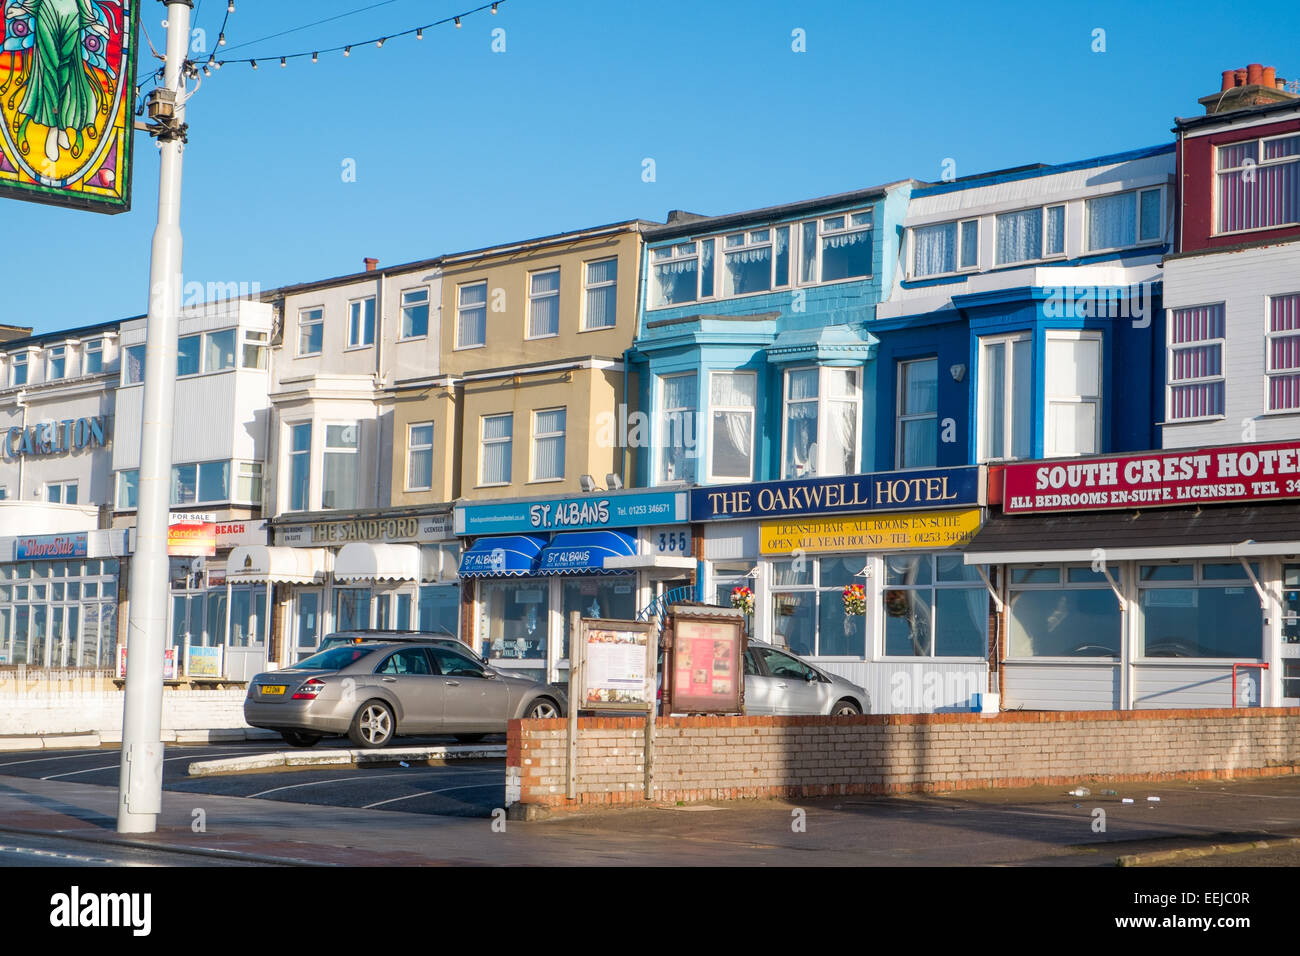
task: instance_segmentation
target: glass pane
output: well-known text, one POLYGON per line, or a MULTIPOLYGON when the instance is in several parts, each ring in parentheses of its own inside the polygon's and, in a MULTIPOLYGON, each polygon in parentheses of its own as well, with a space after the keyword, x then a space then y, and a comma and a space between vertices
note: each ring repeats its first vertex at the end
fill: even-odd
POLYGON ((890 586, 927 586, 931 584, 931 557, 927 555, 916 556, 888 555, 884 557, 886 576, 886 584, 890 586))
POLYGON ((233 368, 235 364, 236 331, 233 329, 210 333, 206 337, 206 344, 204 360, 204 370, 210 372, 233 368))
POLYGON ((1237 587, 1217 588, 1211 587, 1142 589, 1140 605, 1143 655, 1147 657, 1259 659, 1263 655, 1262 614, 1258 597, 1252 586, 1247 583, 1237 587))
POLYGON ((786 404, 786 446, 783 476, 787 478, 798 478, 816 474, 818 469, 818 403, 813 401, 786 404))
POLYGON ((440 632, 455 636, 459 633, 459 619, 460 603, 459 588, 455 585, 439 585, 435 586, 422 586, 419 591, 419 630, 426 632, 440 632))
POLYGON ((1054 656, 1077 657, 1118 657, 1120 653, 1121 631, 1121 612, 1117 601, 1110 589, 1091 589, 1024 591, 1012 593, 1008 656, 1012 658, 1054 656))
POLYGON ((1087 230, 1087 244, 1090 251, 1128 246, 1135 242, 1137 233, 1137 195, 1134 191, 1113 196, 1086 200, 1087 230))
POLYGON ((806 559, 796 561, 792 560, 773 561, 770 565, 773 576, 772 587, 788 587, 812 584, 812 562, 806 559))
POLYGON ((961 224, 961 268, 977 268, 979 251, 978 244, 978 220, 969 220, 961 224))
POLYGON ((427 333, 429 309, 427 290, 417 290, 404 293, 402 299, 402 338, 424 337, 427 333))
POLYGON ((724 253, 723 286, 723 295, 737 295, 771 290, 772 280, 772 249, 770 245, 766 245, 735 252, 724 253))
POLYGON ((585 618, 599 618, 623 620, 635 619, 637 608, 635 579, 631 576, 619 575, 601 578, 585 577, 565 579, 562 589, 562 622, 560 658, 569 657, 569 621, 571 612, 576 610, 585 618))
POLYGON ((800 281, 806 284, 815 281, 815 270, 817 247, 817 225, 815 221, 802 224, 800 267, 800 281))
POLYGON ((995 262, 1000 265, 1040 258, 1042 245, 1042 209, 1032 209, 996 216, 996 239, 995 262))
POLYGON ((753 412, 728 411, 712 413, 712 447, 711 474, 717 478, 749 479, 752 473, 751 455, 753 419, 753 412))
POLYGON ((831 235, 822 237, 822 281, 833 281, 846 278, 872 275, 872 230, 864 230, 840 235, 831 235))
POLYGON ((928 588, 916 590, 892 589, 884 591, 882 602, 885 622, 885 655, 890 656, 930 656, 932 628, 931 592, 928 588))
POLYGON ((695 301, 698 295, 698 257, 672 262, 658 263, 653 266, 654 292, 654 303, 656 307, 668 306, 695 301))
POLYGON ((814 651, 816 591, 801 592, 777 592, 772 595, 773 634, 777 643, 784 643, 794 654, 811 655, 814 651))
MULTIPOLYGON (((865 615, 848 615, 845 611, 842 590, 821 590, 819 594, 819 645, 817 653, 823 656, 840 656, 865 657, 866 637, 865 615)), ((827 583, 823 576, 823 584, 827 583)))
POLYGON ((900 468, 913 468, 937 465, 937 453, 938 421, 936 416, 902 423, 902 432, 901 436, 902 452, 899 464, 900 468))
POLYGON ((987 631, 989 598, 987 592, 982 588, 971 588, 937 589, 935 593, 935 655, 943 657, 985 657, 987 650, 987 631))
POLYGON ((197 465, 178 465, 173 467, 173 479, 171 505, 181 505, 193 503, 196 499, 197 491, 197 465))
POLYGON ((789 227, 780 227, 775 232, 776 255, 775 260, 775 286, 784 286, 789 284, 790 257, 789 252, 789 227))
POLYGON ((200 370, 200 355, 201 335, 184 336, 178 340, 177 353, 177 376, 197 374, 200 370))
POLYGON ((335 629, 339 631, 370 628, 371 608, 371 590, 363 588, 336 588, 335 629))
POLYGON ((224 501, 229 499, 229 478, 230 462, 207 462, 199 466, 199 501, 224 501))
POLYGON ((320 618, 319 614, 321 595, 317 592, 299 592, 297 599, 297 645, 301 648, 315 648, 319 642, 320 632, 320 618))
POLYGON ((850 584, 863 584, 866 579, 860 574, 866 562, 864 557, 823 558, 818 560, 819 570, 819 587, 841 589, 850 584))
POLYGON ((1004 343, 996 342, 985 346, 981 351, 981 406, 983 457, 994 459, 1008 457, 1004 439, 1005 423, 1006 359, 1004 343))
POLYGON ((1141 213, 1141 223, 1140 240, 1155 240, 1160 238, 1161 214, 1161 194, 1159 190, 1148 190, 1140 193, 1141 213))
POLYGON ((1191 565, 1144 565, 1139 567, 1139 579, 1144 582, 1149 581, 1193 581, 1195 576, 1195 568, 1191 565))
POLYGON ((852 474, 857 472, 858 406, 856 402, 827 402, 827 420, 824 425, 825 452, 823 457, 821 473, 828 475, 852 474))
POLYGON ((1042 584, 1047 583, 1060 584, 1060 569, 1056 567, 1046 567, 1044 568, 1011 568, 1010 579, 1013 584, 1042 584))
POLYGON ((901 413, 907 415, 936 412, 937 408, 937 358, 903 363, 902 368, 904 377, 901 413))
POLYGON ((485 642, 482 652, 490 660, 545 660, 547 651, 547 623, 549 615, 549 582, 530 580, 524 581, 480 581, 479 632, 485 642))
POLYGON ((932 226, 920 227, 913 230, 914 255, 913 276, 918 277, 941 274, 956 271, 956 251, 957 227, 956 223, 946 223, 932 226))
POLYGON ((210 590, 207 595, 206 646, 213 647, 222 645, 225 641, 227 606, 225 590, 210 590))
POLYGON ((1049 255, 1063 254, 1065 250, 1064 243, 1064 232, 1065 206, 1054 206, 1046 210, 1047 218, 1045 234, 1045 245, 1044 254, 1049 255))
POLYGON ((1031 391, 1032 377, 1031 369, 1032 357, 1029 339, 1012 341, 1013 378, 1012 383, 1012 427, 1013 431, 1011 453, 1014 458, 1026 458, 1030 456, 1031 442, 1031 409, 1033 396, 1031 391))
POLYGON ((1046 382, 1050 395, 1094 397, 1099 393, 1101 358, 1101 341, 1095 338, 1077 339, 1049 339, 1046 344, 1046 382))
POLYGON ((937 569, 937 581, 941 583, 950 582, 982 582, 976 566, 966 564, 960 554, 937 554, 935 558, 937 569))
POLYGON ((700 297, 709 297, 713 295, 715 290, 714 279, 714 240, 710 239, 700 242, 700 297))

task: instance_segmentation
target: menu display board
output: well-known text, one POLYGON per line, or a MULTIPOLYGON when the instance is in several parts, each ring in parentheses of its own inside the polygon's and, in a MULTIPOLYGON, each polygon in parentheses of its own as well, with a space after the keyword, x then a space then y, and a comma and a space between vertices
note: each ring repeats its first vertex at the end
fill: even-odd
POLYGON ((614 621, 604 619, 581 619, 581 643, 583 662, 581 670, 580 708, 594 710, 626 710, 644 714, 654 698, 654 678, 649 655, 652 627, 649 623, 614 621))
POLYGON ((741 713, 743 706, 744 673, 741 662, 744 649, 744 622, 741 618, 695 617, 674 613, 671 677, 670 706, 672 713, 741 713))

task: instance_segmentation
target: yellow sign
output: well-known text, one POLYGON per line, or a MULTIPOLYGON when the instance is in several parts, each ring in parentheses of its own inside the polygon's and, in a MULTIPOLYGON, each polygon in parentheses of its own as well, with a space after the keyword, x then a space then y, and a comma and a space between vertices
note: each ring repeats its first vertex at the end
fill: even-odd
POLYGON ((980 509, 944 510, 805 519, 776 520, 762 523, 760 550, 764 555, 791 554, 796 550, 812 553, 851 551, 879 551, 918 548, 946 548, 968 543, 980 526, 980 509))

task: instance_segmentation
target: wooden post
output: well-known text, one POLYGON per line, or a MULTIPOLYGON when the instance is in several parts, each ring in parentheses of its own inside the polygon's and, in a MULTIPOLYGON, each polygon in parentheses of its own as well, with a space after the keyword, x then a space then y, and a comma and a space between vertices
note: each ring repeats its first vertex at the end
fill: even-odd
POLYGON ((585 653, 585 644, 581 630, 581 611, 570 612, 569 623, 570 678, 569 689, 569 705, 567 747, 567 795, 569 799, 576 799, 576 774, 578 714, 582 684, 585 653))
POLYGON ((643 761, 644 769, 644 797, 648 800, 653 799, 654 781, 654 748, 657 702, 658 638, 657 633, 659 629, 655 627, 655 638, 647 637, 646 647, 649 668, 648 683, 648 697, 643 761))

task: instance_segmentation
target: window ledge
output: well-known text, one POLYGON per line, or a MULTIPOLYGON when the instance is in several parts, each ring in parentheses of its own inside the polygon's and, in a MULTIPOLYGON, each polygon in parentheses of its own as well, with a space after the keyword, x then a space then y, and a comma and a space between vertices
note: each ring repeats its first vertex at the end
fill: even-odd
POLYGON ((543 484, 560 483, 567 479, 563 476, 552 478, 536 478, 525 482, 526 485, 543 484))

